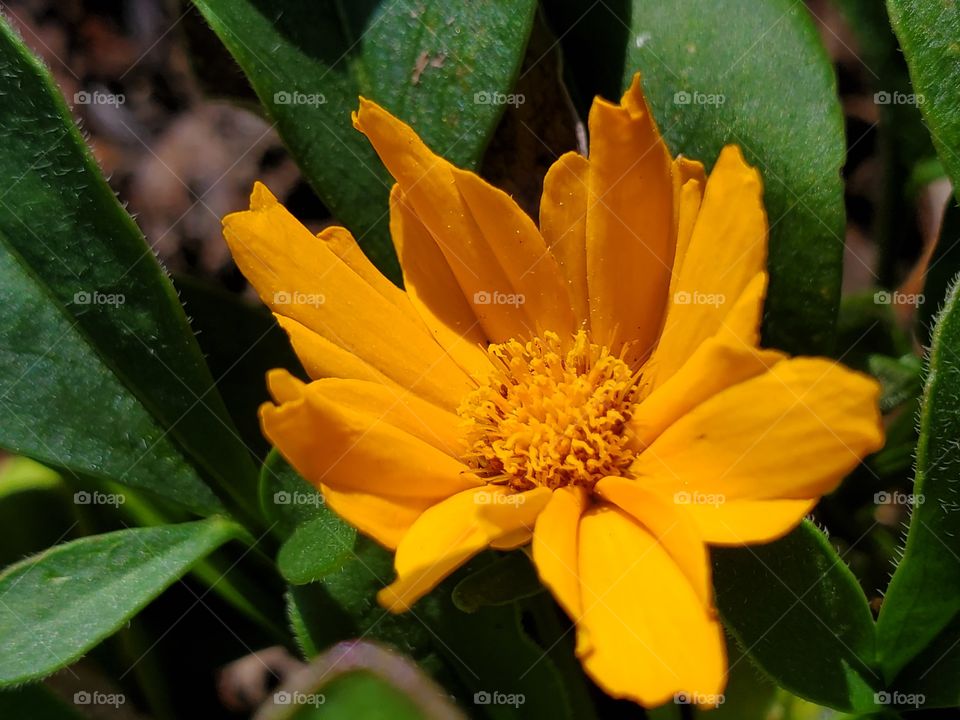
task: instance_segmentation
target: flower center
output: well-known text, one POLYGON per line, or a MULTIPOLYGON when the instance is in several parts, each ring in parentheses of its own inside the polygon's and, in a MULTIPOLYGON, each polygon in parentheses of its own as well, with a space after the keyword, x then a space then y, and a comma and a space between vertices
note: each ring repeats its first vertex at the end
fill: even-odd
POLYGON ((464 437, 468 449, 463 460, 489 483, 506 484, 521 492, 541 485, 553 489, 573 483, 591 489, 604 476, 621 474, 634 459, 628 424, 633 406, 640 400, 640 374, 606 348, 590 343, 582 329, 566 352, 558 335, 549 331, 525 344, 515 340, 489 345, 487 352, 494 368, 487 382, 468 394, 457 411, 464 420, 464 437))

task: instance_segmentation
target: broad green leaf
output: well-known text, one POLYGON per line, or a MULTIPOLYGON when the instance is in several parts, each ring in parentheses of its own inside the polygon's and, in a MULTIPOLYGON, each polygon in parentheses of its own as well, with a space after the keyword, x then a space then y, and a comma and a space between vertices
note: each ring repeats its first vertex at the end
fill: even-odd
POLYGON ((365 640, 355 640, 339 644, 314 659, 273 694, 270 702, 263 707, 257 716, 261 720, 306 720, 316 718, 368 719, 375 720, 465 720, 446 693, 410 659, 386 647, 365 640))
POLYGON ((135 480, 203 512, 218 506, 196 473, 220 479, 229 492, 251 494, 256 471, 231 425, 172 286, 132 219, 122 208, 97 167, 54 82, 5 21, 0 18, 0 173, 9 180, 0 191, 0 242, 3 246, 4 300, 0 322, 0 394, 7 419, 0 427, 0 445, 76 472, 120 478, 171 476, 171 482, 135 480), (124 453, 149 454, 140 461, 114 457, 114 444, 124 453), (139 435, 148 422, 164 433, 163 447, 150 447, 161 438, 152 428, 139 435), (182 469, 181 452, 191 458, 198 470, 182 469))
POLYGON ((875 129, 871 126, 852 135, 849 142, 851 155, 869 152, 880 157, 881 169, 877 183, 879 192, 870 225, 871 235, 877 246, 876 274, 880 285, 894 288, 900 281, 902 257, 922 241, 914 210, 919 178, 930 175, 931 163, 936 155, 917 105, 906 101, 913 92, 906 63, 890 24, 885 4, 876 0, 834 0, 857 42, 856 69, 870 84, 879 119, 876 129, 878 147, 868 149, 868 134, 875 129))
POLYGON ((765 344, 795 352, 830 353, 839 301, 844 235, 843 188, 839 172, 845 156, 843 121, 833 69, 801 0, 633 0, 623 80, 624 87, 638 70, 642 72, 644 88, 670 148, 711 165, 724 145, 736 144, 763 175, 770 230, 769 259, 770 283, 766 301, 765 344))
POLYGON ((785 537, 773 543, 742 548, 714 548, 713 553, 717 605, 727 627, 758 666, 786 690, 813 702, 844 711, 874 709, 873 694, 882 683, 878 673, 872 670, 874 654, 874 626, 866 598, 851 572, 820 531, 806 521, 785 537))
POLYGON ((463 612, 472 613, 483 607, 505 605, 543 592, 544 588, 528 556, 522 552, 513 552, 494 561, 462 579, 453 589, 452 600, 455 606, 463 612))
POLYGON ((901 704, 910 705, 922 698, 921 706, 926 709, 940 707, 953 707, 960 706, 960 687, 956 680, 960 675, 960 615, 957 615, 931 642, 900 671, 890 685, 890 696, 896 695, 901 704))
MULTIPOLYGON (((84 716, 41 684, 34 684, 12 689, 0 690, 0 717, 13 719, 26 718, 33 720, 84 720, 84 716)), ((78 700, 83 700, 85 696, 79 694, 78 700)))
POLYGON ((956 492, 957 472, 960 462, 957 440, 960 435, 960 406, 957 401, 960 391, 960 308, 958 304, 958 285, 953 286, 934 332, 920 416, 920 437, 917 447, 913 510, 903 557, 889 585, 878 619, 878 652, 885 677, 890 680, 960 614, 960 515, 956 492))
POLYGON ((55 547, 10 567, 0 577, 0 686, 22 683, 42 677, 72 662, 115 631, 165 589, 182 576, 198 561, 226 542, 239 536, 239 526, 215 515, 208 519, 184 524, 123 530, 103 535, 88 537, 55 547))
POLYGON ((268 455, 261 469, 260 490, 260 501, 262 513, 270 522, 275 523, 277 531, 283 536, 289 536, 298 526, 327 515, 322 494, 311 485, 274 449, 268 455))
POLYGON ((890 19, 906 58, 916 97, 938 153, 954 185, 955 192, 960 199, 960 8, 954 0, 886 0, 890 19))
POLYGON ((195 4, 244 71, 281 136, 315 190, 335 216, 355 233, 365 250, 384 271, 398 279, 398 267, 387 233, 387 199, 391 181, 364 137, 351 127, 360 94, 379 102, 413 126, 436 152, 462 167, 476 167, 504 109, 523 55, 536 7, 534 0, 505 0, 495 3, 447 3, 436 0, 359 1, 353 2, 288 0, 266 3, 255 0, 193 0, 195 4))
POLYGON ((947 293, 954 280, 960 272, 960 207, 952 203, 946 209, 935 251, 930 259, 924 275, 923 297, 918 309, 917 332, 924 346, 929 346, 932 331, 937 315, 942 309, 946 300, 947 293))
POLYGON ((894 358, 879 354, 870 356, 868 361, 871 374, 879 380, 882 386, 882 391, 879 403, 880 409, 885 413, 894 409, 903 403, 919 396, 922 385, 922 361, 915 354, 908 354, 898 358, 894 358))
MULTIPOLYGON (((359 671, 344 675, 324 687, 322 693, 309 693, 307 697, 313 695, 324 700, 313 705, 308 702, 298 706, 284 708, 285 712, 270 716, 279 720, 353 720, 360 718, 367 720, 430 720, 408 697, 396 687, 371 673, 359 671)), ((284 697, 281 690, 275 696, 284 697)), ((462 716, 452 715, 448 718, 456 718, 462 716)))
POLYGON ((321 515, 298 526, 280 549, 277 559, 278 568, 282 576, 291 584, 298 585, 314 582, 339 569, 354 556, 353 548, 357 532, 327 509, 321 515))
POLYGON ((215 512, 221 505, 165 429, 93 347, 77 321, 67 315, 5 241, 6 236, 0 231, 0 402, 6 420, 0 426, 2 445, 14 452, 27 455, 70 472, 107 479, 154 492, 202 513, 215 512))
POLYGON ((266 371, 275 368, 284 368, 304 380, 308 379, 291 347, 289 339, 266 308, 245 302, 242 298, 188 277, 176 277, 176 284, 201 350, 242 439, 249 449, 262 459, 266 456, 270 448, 261 431, 258 415, 259 405, 270 399, 265 380, 266 371))
POLYGON ((14 457, 0 462, 0 525, 3 529, 3 541, 0 545, 0 568, 68 538, 77 524, 74 517, 71 493, 56 472, 27 458, 14 457))

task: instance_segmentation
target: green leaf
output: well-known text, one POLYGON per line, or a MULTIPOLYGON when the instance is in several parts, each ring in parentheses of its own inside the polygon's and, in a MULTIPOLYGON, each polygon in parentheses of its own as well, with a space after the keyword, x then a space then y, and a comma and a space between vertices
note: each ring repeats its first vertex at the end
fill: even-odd
POLYGON ((960 7, 952 0, 886 0, 890 19, 907 61, 914 89, 920 103, 920 108, 940 157, 953 183, 956 195, 960 198, 960 106, 960 7))
POLYGON ((0 717, 7 718, 30 718, 30 720, 84 720, 84 716, 68 705, 42 684, 34 684, 12 689, 0 690, 0 717))
POLYGON ((960 360, 960 309, 958 305, 958 285, 953 286, 934 332, 920 416, 920 437, 917 447, 913 510, 904 553, 887 591, 878 620, 878 651, 884 675, 889 681, 960 614, 960 508, 956 496, 957 471, 960 466, 960 450, 956 444, 960 433, 960 360))
POLYGON ((72 662, 112 633, 185 573, 198 561, 229 540, 239 537, 240 529, 233 523, 216 516, 202 521, 148 528, 130 529, 85 538, 52 548, 8 568, 0 578, 0 686, 21 683, 42 677, 72 662))
POLYGON ((324 509, 323 513, 318 517, 298 526, 280 549, 277 559, 278 568, 282 576, 291 584, 298 585, 314 582, 343 567, 354 555, 353 549, 356 536, 356 531, 328 510, 324 509))
POLYGON ((223 398, 244 443, 262 460, 270 450, 270 446, 263 436, 258 417, 260 404, 270 399, 265 380, 266 371, 276 368, 284 368, 304 380, 308 379, 291 347, 289 339, 276 322, 272 314, 261 305, 252 305, 240 297, 189 277, 177 277, 176 281, 184 307, 189 316, 203 355, 216 381, 216 386, 223 398))
POLYGON ((766 207, 771 228, 768 266, 771 275, 765 310, 764 343, 795 353, 832 353, 840 292, 844 235, 844 205, 840 169, 845 157, 843 122, 833 69, 801 0, 633 0, 623 82, 625 87, 638 69, 643 72, 643 86, 671 150, 711 164, 725 144, 737 144, 764 176, 766 207))
POLYGON ((960 636, 960 615, 958 615, 916 656, 899 672, 890 686, 902 702, 921 696, 923 709, 960 706, 960 688, 955 679, 960 676, 960 644, 957 640, 960 636))
POLYGON ((0 445, 75 472, 131 481, 208 513, 219 505, 191 468, 180 468, 182 452, 191 457, 201 472, 219 479, 238 496, 246 488, 251 495, 256 471, 231 425, 172 286, 135 225, 104 180, 49 73, 34 58, 4 20, 0 21, 0 173, 11 180, 0 191, 0 232, 3 304, 0 320, 0 392, 7 419, 0 427, 0 445))
POLYGON ((374 674, 360 671, 343 675, 325 687, 322 694, 323 703, 314 707, 306 706, 287 715, 276 715, 277 720, 285 718, 292 720, 354 720, 359 717, 368 720, 428 720, 428 716, 421 711, 397 688, 374 674))
POLYGON ((322 494, 311 485, 274 449, 268 455, 261 469, 260 488, 259 494, 262 513, 268 520, 276 524, 277 531, 283 536, 289 536, 298 526, 328 515, 322 494))
POLYGON ((387 232, 387 199, 391 181, 364 137, 351 127, 360 94, 379 102, 413 126, 434 150, 456 164, 475 169, 506 105, 500 102, 482 102, 495 94, 508 95, 520 65, 536 7, 534 0, 502 0, 496 3, 446 3, 435 0, 410 0, 353 2, 288 0, 266 3, 259 0, 193 0, 195 4, 240 65, 311 185, 335 216, 355 233, 365 250, 383 271, 399 279, 398 267, 387 232))
POLYGON ((315 659, 273 694, 272 702, 261 709, 257 716, 263 720, 307 720, 313 718, 329 718, 385 720, 466 720, 442 689, 409 659, 390 649, 368 641, 358 640, 339 644, 315 659))
POLYGON ((77 321, 70 318, 11 250, 0 230, 0 402, 6 418, 0 425, 0 443, 12 452, 27 455, 70 472, 107 479, 154 492, 204 514, 217 511, 221 504, 163 427, 91 345, 77 321))
POLYGON ((462 579, 453 589, 452 600, 455 606, 463 612, 472 613, 483 607, 505 605, 541 593, 544 589, 527 555, 522 552, 513 552, 494 561, 462 579))
POLYGON ((725 623, 752 659, 778 684, 801 698, 840 710, 872 710, 874 690, 882 684, 879 675, 871 669, 874 656, 874 626, 866 598, 852 573, 821 532, 805 520, 796 530, 774 543, 742 548, 713 548, 714 577, 718 607, 725 623))
POLYGON ((869 357, 868 361, 871 374, 879 380, 882 386, 882 391, 879 403, 881 409, 884 413, 889 412, 905 402, 918 396, 922 387, 922 361, 916 355, 908 354, 898 358, 893 358, 883 355, 873 355, 869 357))
POLYGON ((960 272, 960 206, 950 203, 946 210, 935 250, 927 266, 924 276, 923 297, 918 309, 917 332, 923 345, 929 346, 933 327, 938 313, 942 310, 948 291, 954 280, 960 272))

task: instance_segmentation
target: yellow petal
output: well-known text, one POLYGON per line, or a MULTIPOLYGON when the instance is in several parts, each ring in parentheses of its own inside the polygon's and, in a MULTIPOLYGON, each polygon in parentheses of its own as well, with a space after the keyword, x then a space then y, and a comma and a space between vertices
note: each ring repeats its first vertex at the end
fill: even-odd
POLYGON ((402 538, 420 515, 436 501, 405 497, 378 495, 352 491, 341 492, 327 485, 322 485, 321 490, 329 507, 351 525, 389 549, 395 550, 402 538))
POLYGON ((337 226, 330 226, 317 234, 317 238, 333 251, 344 263, 383 297, 411 317, 417 317, 406 293, 395 285, 378 270, 364 253, 350 232, 345 228, 337 226))
POLYGON ((297 321, 274 312, 274 317, 287 334, 296 353, 308 375, 314 379, 331 378, 350 378, 370 381, 399 386, 371 365, 335 343, 316 333, 297 321))
MULTIPOLYGON (((398 393, 398 401, 388 409, 383 409, 384 398, 368 399, 346 383, 364 384, 356 382, 329 379, 302 386, 299 398, 289 399, 290 383, 283 384, 285 402, 278 406, 268 403, 261 406, 261 421, 264 433, 292 465, 315 486, 327 485, 340 492, 354 491, 368 494, 437 501, 481 483, 462 463, 449 454, 448 439, 450 425, 443 410, 433 409, 434 415, 427 414, 428 404, 413 405, 417 400, 409 393, 398 393), (343 404, 338 398, 352 397, 357 404, 343 404)), ((269 378, 273 390, 286 372, 274 371, 269 378)))
POLYGON ((576 620, 581 615, 580 584, 578 570, 578 539, 580 518, 588 505, 588 496, 584 489, 576 486, 568 486, 556 490, 549 502, 537 520, 532 547, 533 559, 542 582, 552 593, 560 605, 572 619, 576 620))
POLYGON ((767 250, 767 224, 762 195, 762 182, 758 172, 746 164, 738 148, 729 145, 722 152, 708 180, 690 240, 677 274, 657 352, 660 373, 672 374, 702 342, 716 333, 733 306, 753 279, 764 269, 767 250))
POLYGON ((724 685, 726 668, 723 634, 714 612, 706 608, 685 574, 653 534, 621 510, 605 504, 589 510, 581 519, 579 566, 584 610, 576 629, 587 636, 577 647, 585 670, 609 696, 637 701, 649 707, 670 701, 677 692, 693 693, 698 698, 720 694, 724 685))
POLYGON ((568 290, 577 326, 587 328, 589 324, 589 298, 587 284, 586 253, 586 230, 587 196, 589 163, 587 159, 575 152, 568 152, 559 158, 550 168, 545 176, 540 207, 540 229, 547 247, 557 260, 568 290))
POLYGON ((655 537, 686 576, 706 609, 710 608, 713 602, 709 559, 706 547, 697 527, 682 507, 673 501, 649 490, 638 481, 623 477, 611 476, 601 479, 595 489, 598 494, 630 515, 655 537))
POLYGON ((658 437, 631 466, 630 472, 660 491, 688 491, 722 496, 723 501, 777 499, 808 500, 832 491, 861 458, 881 447, 883 438, 877 402, 879 387, 875 381, 825 359, 797 358, 778 362, 771 370, 718 393, 679 419, 658 437))
POLYGON ((359 358, 402 386, 411 389, 445 407, 472 387, 469 378, 443 350, 410 310, 401 309, 365 280, 334 253, 326 242, 319 240, 286 211, 262 184, 257 183, 253 192, 250 211, 234 213, 224 218, 224 234, 235 260, 264 302, 276 312, 294 320, 359 358))
POLYGON ((490 371, 490 363, 483 349, 486 345, 486 338, 471 304, 464 296, 445 258, 430 234, 407 204, 398 185, 394 185, 390 197, 390 230, 403 271, 405 288, 413 307, 439 343, 469 375, 479 380, 485 379, 490 371))
POLYGON ((486 486, 460 493, 429 509, 419 517, 398 545, 395 561, 397 579, 378 594, 378 601, 391 612, 403 612, 457 568, 493 542, 522 529, 533 528, 537 516, 550 498, 551 491, 542 487, 523 493, 515 493, 504 487, 486 486))
MULTIPOLYGON (((659 386, 654 382, 653 392, 636 407, 629 422, 635 450, 650 445, 664 430, 698 405, 719 392, 765 372, 785 357, 782 353, 769 350, 757 350, 726 334, 720 334, 702 343, 680 369, 659 386)), ((656 367, 657 354, 652 362, 656 367)), ((656 369, 651 373, 656 376, 656 369)))
POLYGON ((675 493, 674 500, 685 505, 686 510, 704 540, 710 544, 736 546, 747 544, 770 542, 781 537, 798 525, 817 503, 817 499, 764 500, 760 501, 740 500, 725 502, 709 502, 709 497, 700 496, 700 501, 692 493, 675 493))
POLYGON ((702 200, 706 178, 702 163, 680 156, 673 161, 672 172, 674 195, 674 226, 677 239, 674 259, 672 269, 671 296, 675 290, 675 286, 690 240, 702 200))
MULTIPOLYGON (((377 383, 351 379, 337 379, 331 378, 315 384, 308 390, 341 407, 376 417, 377 422, 385 422, 414 436, 453 457, 459 457, 463 450, 463 441, 458 429, 460 417, 421 399, 414 394, 396 387, 385 386, 377 383)), ((273 389, 273 377, 279 373, 273 370, 268 376, 273 389)))
POLYGON ((541 328, 568 334, 573 330, 573 316, 557 263, 549 254, 536 226, 506 194, 490 186, 474 174, 459 170, 429 149, 410 127, 373 102, 361 98, 360 109, 354 119, 355 126, 367 136, 390 173, 395 178, 411 208, 436 241, 466 298, 474 301, 474 310, 488 338, 495 342, 530 336, 541 328))
POLYGON ((590 319, 594 342, 608 347, 617 353, 625 342, 632 342, 628 358, 635 360, 645 358, 653 346, 662 323, 674 254, 673 217, 673 193, 670 156, 644 98, 638 74, 618 106, 599 98, 595 100, 589 115, 590 144, 588 206, 586 229, 588 283, 590 298, 590 319))

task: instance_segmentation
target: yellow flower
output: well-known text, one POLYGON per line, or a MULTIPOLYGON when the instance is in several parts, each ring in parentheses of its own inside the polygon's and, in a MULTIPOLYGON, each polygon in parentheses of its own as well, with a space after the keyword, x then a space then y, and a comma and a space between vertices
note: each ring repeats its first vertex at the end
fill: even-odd
POLYGON ((284 327, 313 382, 306 385, 281 369, 267 377, 273 399, 260 412, 264 433, 347 521, 395 552, 396 580, 379 594, 383 606, 402 612, 480 550, 530 547, 540 577, 577 626, 577 652, 587 673, 611 695, 656 705, 680 691, 707 698, 723 691, 726 669, 723 635, 713 603, 707 546, 767 542, 786 533, 867 454, 882 446, 875 382, 825 359, 793 358, 757 346, 766 283, 767 226, 760 176, 733 146, 723 149, 708 180, 700 163, 668 155, 636 78, 619 105, 596 99, 589 116, 590 158, 567 152, 545 176, 538 228, 509 196, 433 153, 410 128, 376 104, 362 99, 354 120, 396 180, 390 199, 390 230, 403 270, 404 292, 374 269, 346 229, 332 226, 314 237, 257 183, 248 210, 225 218, 224 231, 236 262, 284 327))

